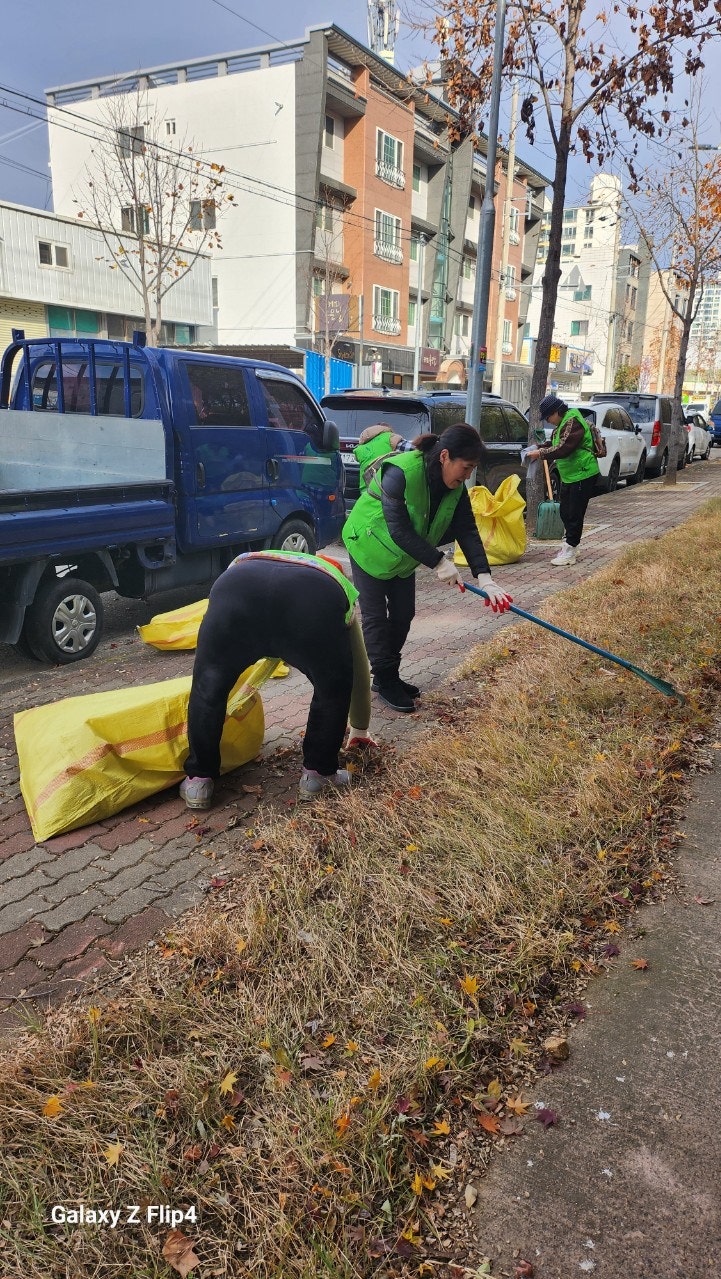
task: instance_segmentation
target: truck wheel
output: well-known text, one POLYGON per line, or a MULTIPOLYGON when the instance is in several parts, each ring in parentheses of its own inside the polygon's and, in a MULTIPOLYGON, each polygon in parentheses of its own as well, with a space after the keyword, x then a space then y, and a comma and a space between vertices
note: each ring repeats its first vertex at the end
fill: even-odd
POLYGON ((273 549, 288 551, 302 552, 308 554, 315 554, 317 550, 317 542, 313 531, 310 526, 300 519, 290 519, 283 524, 273 539, 272 544, 273 549))
POLYGON ((81 579, 69 577, 49 581, 41 585, 26 616, 25 637, 37 659, 59 664, 68 664, 89 656, 96 648, 102 633, 103 607, 100 596, 92 585, 81 579))

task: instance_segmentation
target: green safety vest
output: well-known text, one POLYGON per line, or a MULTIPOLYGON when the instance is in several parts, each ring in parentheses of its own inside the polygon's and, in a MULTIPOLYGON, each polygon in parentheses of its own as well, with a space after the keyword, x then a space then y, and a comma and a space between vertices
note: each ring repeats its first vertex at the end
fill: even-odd
POLYGON ((333 564, 321 557, 303 552, 275 550, 248 552, 240 554, 232 561, 230 567, 251 559, 263 559, 307 566, 321 571, 335 580, 345 593, 347 603, 347 607, 344 620, 348 626, 352 620, 355 607, 359 594, 352 582, 333 564))
POLYGON ((450 524, 463 491, 463 486, 447 490, 432 521, 429 516, 430 494, 423 454, 415 449, 381 462, 366 491, 361 494, 343 528, 342 537, 348 551, 358 566, 377 579, 386 580, 396 577, 406 578, 412 575, 419 563, 396 544, 391 538, 382 508, 381 493, 382 476, 387 466, 396 466, 403 470, 406 480, 405 501, 413 528, 419 535, 435 546, 450 524))
POLYGON ((386 455, 390 455, 393 451, 391 447, 391 430, 379 434, 366 443, 357 445, 354 450, 354 455, 359 464, 360 470, 360 487, 362 491, 366 483, 366 470, 372 463, 386 455))
POLYGON ((552 439, 552 448, 558 445, 563 427, 572 417, 580 421, 584 429, 584 438, 582 443, 570 456, 554 459, 563 484, 571 484, 599 474, 600 469, 595 454, 592 435, 587 421, 577 409, 571 407, 555 428, 552 439))

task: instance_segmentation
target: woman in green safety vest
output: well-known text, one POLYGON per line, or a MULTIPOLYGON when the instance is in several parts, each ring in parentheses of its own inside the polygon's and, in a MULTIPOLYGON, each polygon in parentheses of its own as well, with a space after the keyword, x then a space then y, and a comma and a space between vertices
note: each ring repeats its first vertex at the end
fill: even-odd
POLYGON ((440 582, 453 586, 462 582, 456 567, 437 547, 456 539, 494 612, 505 612, 512 600, 492 579, 465 485, 482 456, 483 446, 478 431, 464 423, 447 428, 440 437, 425 434, 415 440, 411 451, 381 458, 366 490, 357 501, 343 529, 343 540, 350 554, 354 582, 358 590, 364 638, 374 677, 372 687, 390 707, 403 712, 415 712, 420 689, 400 678, 401 653, 415 612, 415 571, 420 563, 436 570, 440 582))
POLYGON ((552 440, 525 454, 528 461, 542 459, 555 461, 562 484, 560 499, 560 515, 564 528, 564 538, 559 551, 550 562, 555 567, 571 566, 576 562, 588 503, 597 486, 599 468, 589 423, 577 409, 568 407, 558 396, 547 395, 539 406, 540 417, 554 427, 552 440))

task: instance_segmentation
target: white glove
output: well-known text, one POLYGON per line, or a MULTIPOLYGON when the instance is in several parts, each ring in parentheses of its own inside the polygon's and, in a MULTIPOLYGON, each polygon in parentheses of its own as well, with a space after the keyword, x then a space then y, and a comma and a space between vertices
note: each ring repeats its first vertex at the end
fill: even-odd
POLYGON ((492 608, 493 612, 503 612, 508 610, 512 601, 512 597, 500 588, 493 580, 489 572, 486 574, 479 574, 477 580, 479 588, 485 592, 488 598, 484 599, 484 603, 492 608))
POLYGON ((462 584, 462 580, 458 570, 451 560, 444 557, 436 569, 437 575, 441 583, 453 586, 462 584))

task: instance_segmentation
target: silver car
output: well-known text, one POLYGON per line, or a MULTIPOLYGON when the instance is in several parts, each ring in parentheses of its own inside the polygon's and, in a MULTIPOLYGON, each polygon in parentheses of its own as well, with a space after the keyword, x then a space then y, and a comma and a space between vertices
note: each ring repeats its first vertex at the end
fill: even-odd
POLYGON ((677 451, 677 464, 679 471, 685 466, 687 455, 687 433, 684 425, 676 440, 672 443, 672 398, 667 396, 635 392, 593 393, 593 401, 597 403, 603 401, 622 406, 628 413, 634 424, 640 426, 646 447, 646 475, 661 475, 665 473, 674 447, 677 451))

